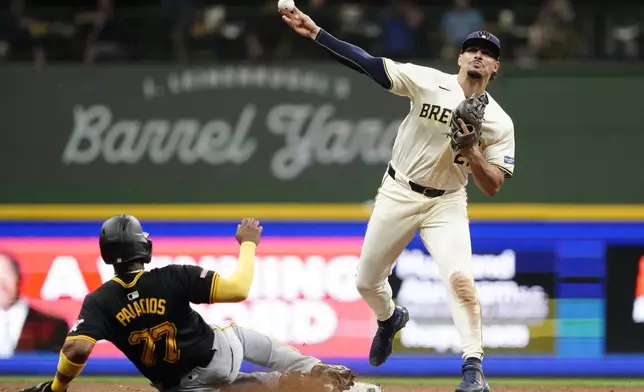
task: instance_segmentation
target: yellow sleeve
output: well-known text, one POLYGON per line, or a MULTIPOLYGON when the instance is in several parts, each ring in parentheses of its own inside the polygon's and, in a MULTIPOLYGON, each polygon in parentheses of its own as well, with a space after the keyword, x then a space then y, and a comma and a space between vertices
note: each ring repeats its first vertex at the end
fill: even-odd
POLYGON ((248 297, 254 276, 254 267, 256 247, 255 243, 248 241, 241 244, 239 252, 238 263, 238 268, 232 276, 226 279, 220 276, 213 278, 213 302, 240 302, 244 300, 248 297))

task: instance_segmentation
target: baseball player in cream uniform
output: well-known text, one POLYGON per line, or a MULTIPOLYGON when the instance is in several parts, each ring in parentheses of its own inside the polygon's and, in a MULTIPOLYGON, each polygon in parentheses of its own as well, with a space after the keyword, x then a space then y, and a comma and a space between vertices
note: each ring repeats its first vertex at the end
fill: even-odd
MULTIPOLYGON (((485 90, 489 81, 495 77, 500 65, 500 43, 497 37, 485 31, 474 32, 465 39, 457 61, 459 68, 458 74, 445 73, 433 68, 372 56, 360 48, 337 39, 316 25, 306 14, 296 8, 291 11, 280 11, 286 24, 301 36, 312 39, 343 64, 366 75, 394 94, 408 98, 411 103, 409 113, 399 128, 390 161, 377 194, 365 237, 356 278, 357 288, 378 319, 378 329, 372 343, 369 359, 373 366, 380 366, 391 354, 394 336, 409 320, 408 310, 394 304, 388 278, 398 257, 417 232, 438 266, 448 293, 454 323, 462 342, 463 355, 462 380, 456 392, 488 392, 489 387, 482 370, 483 347, 481 310, 471 271, 471 246, 467 208, 466 186, 470 172, 476 185, 489 197, 500 191, 505 178, 512 177, 514 169, 514 127, 511 118, 485 90), (465 98, 481 93, 487 94, 487 104, 480 139, 473 146, 455 151, 450 144, 450 121, 452 112, 465 98)), ((461 122, 464 134, 469 132, 461 122)))

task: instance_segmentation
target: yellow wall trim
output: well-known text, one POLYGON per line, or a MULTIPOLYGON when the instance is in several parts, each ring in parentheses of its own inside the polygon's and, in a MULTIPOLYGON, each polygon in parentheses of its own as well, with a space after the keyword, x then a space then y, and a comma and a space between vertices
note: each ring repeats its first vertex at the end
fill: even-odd
MULTIPOLYGON (((367 204, 144 204, 41 204, 37 205, 21 204, 0 204, 0 220, 103 220, 118 213, 127 213, 146 220, 235 220, 247 217, 270 220, 366 220, 372 208, 367 204)), ((644 204, 632 205, 594 205, 572 204, 473 204, 468 207, 471 220, 607 220, 644 221, 644 204)))

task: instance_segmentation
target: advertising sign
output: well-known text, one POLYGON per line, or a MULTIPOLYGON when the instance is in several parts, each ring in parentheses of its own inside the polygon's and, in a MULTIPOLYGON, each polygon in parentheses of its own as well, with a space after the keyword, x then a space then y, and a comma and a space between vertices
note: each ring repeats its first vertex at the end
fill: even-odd
MULTIPOLYGON (((255 277, 249 299, 237 304, 192 305, 209 323, 221 324, 231 320, 265 333, 306 353, 321 356, 346 357, 366 357, 376 325, 374 316, 355 288, 355 275, 362 239, 357 237, 315 238, 270 237, 263 240, 258 252, 255 277)), ((554 297, 552 276, 525 272, 534 261, 508 247, 497 252, 474 253, 473 267, 484 315, 484 340, 488 350, 504 350, 524 352, 552 352, 554 335, 550 300, 554 297)), ((20 239, 0 239, 0 249, 19 263, 22 275, 21 294, 33 308, 64 320, 68 327, 74 324, 84 296, 113 277, 113 269, 101 261, 95 240, 84 238, 24 238, 20 239)), ((402 352, 447 353, 460 353, 459 338, 453 325, 444 287, 440 281, 436 266, 425 250, 412 243, 399 258, 391 280, 396 301, 408 307, 413 317, 408 326, 399 336, 402 352)), ((236 268, 238 245, 234 239, 210 238, 162 238, 154 239, 155 255, 147 268, 157 268, 170 264, 191 264, 218 271, 225 277, 236 268)), ((101 342, 94 355, 120 355, 110 343, 101 342)), ((547 263, 544 258, 553 256, 546 254, 540 260, 547 263)))
MULTIPOLYGON (((629 222, 471 222, 473 256, 471 265, 483 313, 483 335, 487 374, 510 376, 641 376, 644 357, 642 302, 644 282, 644 224, 629 222)), ((377 322, 355 287, 355 275, 366 222, 268 222, 257 255, 255 280, 248 300, 238 304, 192 305, 209 323, 220 324, 233 320, 293 346, 304 353, 350 366, 361 374, 396 375, 451 375, 461 364, 460 343, 451 316, 446 287, 442 284, 440 271, 417 235, 398 258, 390 278, 395 302, 409 308, 411 319, 395 340, 394 353, 384 367, 369 367, 367 357, 377 322)), ((0 222, 0 337, 0 373, 55 371, 58 351, 68 330, 74 325, 84 296, 113 277, 113 270, 100 260, 96 239, 99 221, 68 222, 0 222)), ((200 265, 229 276, 237 265, 238 245, 232 236, 237 222, 186 222, 152 221, 143 223, 154 239, 155 258, 146 268, 158 268, 171 263, 200 265)), ((135 373, 111 343, 99 342, 87 370, 90 374, 135 373)))
POLYGON ((18 110, 0 108, 4 132, 0 152, 0 181, 4 184, 0 193, 0 203, 83 203, 354 202, 362 202, 373 197, 390 156, 399 125, 408 111, 407 100, 392 95, 360 74, 331 63, 323 65, 289 66, 233 65, 178 69, 174 67, 134 68, 52 68, 33 73, 31 68, 4 69, 0 79, 2 91, 18 110), (38 159, 23 160, 28 146, 30 156, 38 159), (20 93, 27 89, 35 94, 20 93))
POLYGON ((606 337, 605 344, 607 353, 644 353, 644 330, 644 246, 635 246, 613 245, 607 247, 606 256, 606 337))
MULTIPOLYGON (((556 335, 554 318, 555 278, 554 271, 537 273, 530 271, 530 265, 536 263, 553 264, 554 253, 543 252, 536 259, 531 252, 514 250, 510 246, 498 250, 473 254, 472 269, 481 306, 484 323, 483 339, 486 352, 554 353, 556 335)), ((442 283, 439 268, 423 248, 406 249, 398 260, 392 279, 394 291, 398 303, 407 307, 413 316, 406 328, 401 331, 398 352, 430 352, 454 354, 462 353, 460 339, 453 324, 447 287, 442 283)))
MULTIPOLYGON (((392 151, 399 126, 409 111, 409 99, 390 93, 366 76, 330 60, 311 63, 220 63, 197 66, 168 65, 76 66, 35 67, 6 65, 0 74, 0 101, 12 103, 0 106, 3 133, 0 148, 0 203, 360 203, 373 198, 392 151)), ((489 92, 515 123, 517 169, 514 178, 492 199, 473 189, 469 201, 475 203, 641 203, 644 192, 644 181, 631 181, 626 172, 617 171, 592 159, 621 149, 621 139, 604 137, 606 126, 625 129, 644 122, 635 92, 644 89, 644 80, 638 67, 558 64, 550 69, 524 70, 504 63, 502 76, 489 85, 489 92), (607 116, 593 124, 567 123, 560 121, 575 112, 578 116, 595 113, 634 112, 634 120, 607 116), (587 154, 570 158, 569 143, 551 143, 575 132, 592 135, 584 140, 587 154), (622 187, 621 192, 597 193, 596 178, 617 178, 622 187), (553 176, 563 167, 580 176, 572 183, 564 176, 553 176), (579 96, 612 96, 611 100, 581 101, 579 96), (549 116, 534 116, 536 106, 549 116), (542 159, 544 150, 549 152, 548 159, 542 159)), ((429 63, 420 59, 416 64, 431 66, 448 73, 458 72, 456 62, 429 63)), ((637 154, 610 155, 625 167, 639 167, 637 154)), ((644 143, 644 133, 634 132, 630 137, 634 146, 644 143)))

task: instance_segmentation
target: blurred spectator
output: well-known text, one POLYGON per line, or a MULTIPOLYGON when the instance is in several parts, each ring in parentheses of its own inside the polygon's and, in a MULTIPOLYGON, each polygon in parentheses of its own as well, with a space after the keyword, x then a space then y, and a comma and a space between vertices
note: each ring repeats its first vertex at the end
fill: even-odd
POLYGON ((441 28, 444 38, 444 45, 441 54, 444 59, 454 59, 456 54, 460 52, 460 47, 462 42, 468 34, 474 31, 484 29, 485 21, 481 11, 470 6, 469 0, 454 0, 453 8, 442 15, 441 24, 441 28))
MULTIPOLYGON (((307 39, 296 34, 284 33, 287 35, 283 37, 285 45, 280 46, 281 52, 277 54, 279 58, 283 58, 288 57, 289 60, 305 60, 328 59, 328 55, 326 51, 311 42, 307 39)), ((337 27, 337 23, 335 23, 333 9, 329 7, 328 0, 300 0, 297 4, 298 8, 307 14, 314 20, 317 25, 333 34, 338 34, 337 27)), ((277 28, 283 31, 288 31, 286 25, 282 24, 277 28)), ((276 16, 281 23, 279 13, 276 16)))
POLYGON ((401 60, 407 60, 413 58, 417 58, 427 54, 429 49, 427 43, 427 34, 428 28, 424 10, 415 2, 411 0, 394 0, 391 12, 386 14, 382 23, 383 35, 380 37, 384 46, 383 55, 401 60))
POLYGON ((502 56, 503 60, 513 59, 517 59, 520 55, 524 54, 526 45, 529 26, 533 21, 534 17, 529 8, 519 8, 519 12, 511 7, 505 7, 499 10, 495 33, 502 43, 502 56))
POLYGON ((83 57, 84 62, 90 64, 96 62, 100 62, 114 60, 125 60, 128 56, 123 41, 119 35, 122 33, 120 26, 114 16, 113 0, 97 0, 96 7, 92 10, 76 13, 76 22, 80 27, 81 37, 85 38, 86 45, 83 57))
POLYGON ((569 0, 548 0, 541 9, 535 21, 530 27, 528 33, 528 47, 530 56, 537 59, 550 58, 564 58, 569 54, 569 50, 574 37, 574 11, 569 0))
POLYGON ((358 2, 354 3, 347 2, 338 6, 335 12, 337 13, 337 32, 335 33, 338 37, 351 43, 368 51, 381 51, 374 47, 383 40, 381 27, 379 26, 377 18, 383 7, 366 7, 358 2))
POLYGON ((11 0, 0 12, 0 58, 14 61, 18 61, 23 57, 20 52, 26 47, 30 47, 31 45, 29 33, 23 24, 22 19, 24 8, 24 0, 11 0))
MULTIPOLYGON (((286 29, 278 14, 276 0, 252 0, 248 2, 232 0, 148 0, 139 3, 128 0, 68 0, 64 6, 49 0, 0 0, 0 61, 44 63, 62 61, 94 63, 109 61, 151 61, 193 63, 220 61, 269 61, 326 59, 327 53, 286 29)), ((441 57, 452 62, 466 33, 485 28, 496 33, 503 41, 503 58, 535 65, 534 59, 560 59, 573 55, 638 60, 644 55, 643 5, 621 6, 618 0, 599 6, 589 3, 573 10, 570 0, 543 0, 542 4, 504 0, 472 6, 469 0, 452 0, 446 3, 417 0, 297 0, 297 5, 320 25, 338 37, 375 54, 405 60, 426 60, 441 57)))
POLYGON ((10 357, 17 352, 25 352, 44 351, 58 353, 66 338, 69 327, 65 320, 44 313, 32 308, 24 297, 20 296, 20 286, 22 278, 18 261, 9 254, 0 252, 0 357, 5 358, 10 357))
POLYGON ((613 12, 607 15, 607 27, 608 31, 607 44, 607 53, 610 58, 624 60, 636 60, 642 58, 642 45, 644 41, 644 34, 642 30, 644 27, 644 12, 642 7, 637 8, 633 7, 624 7, 613 12))
POLYGON ((32 17, 28 17, 26 10, 26 0, 10 0, 8 10, 4 10, 0 19, 0 57, 5 57, 18 62, 29 61, 39 65, 44 63, 45 55, 43 46, 39 39, 46 34, 47 28, 46 24, 39 20, 32 17))
MULTIPOLYGON (((250 8, 246 6, 227 6, 223 4, 218 4, 210 6, 195 7, 191 17, 190 32, 186 43, 190 61, 238 61, 247 59, 247 44, 248 34, 256 30, 246 30, 250 26, 254 26, 266 12, 265 8, 259 7, 250 8)), ((262 29, 256 26, 257 31, 262 29)))
POLYGON ((258 60, 263 61, 280 59, 286 56, 285 45, 289 42, 284 40, 286 34, 291 34, 291 32, 284 28, 283 23, 277 9, 277 2, 273 0, 266 0, 259 13, 249 13, 248 18, 250 19, 248 24, 246 42, 247 55, 250 60, 258 60))
POLYGON ((194 17, 195 8, 192 0, 162 0, 163 15, 168 15, 167 24, 162 23, 167 20, 163 17, 161 23, 157 26, 168 32, 174 53, 181 62, 187 60, 187 49, 185 44, 188 39, 192 22, 194 17))

